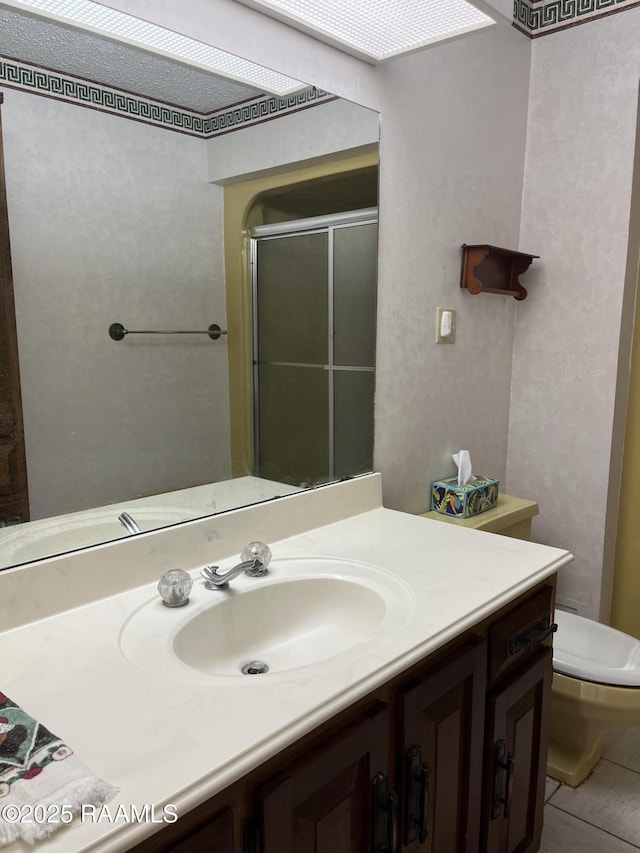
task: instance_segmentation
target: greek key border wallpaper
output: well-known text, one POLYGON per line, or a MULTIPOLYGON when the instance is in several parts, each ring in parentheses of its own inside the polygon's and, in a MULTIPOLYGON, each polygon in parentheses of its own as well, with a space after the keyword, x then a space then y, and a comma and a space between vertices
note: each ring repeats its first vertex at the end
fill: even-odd
POLYGON ((635 7, 640 6, 640 0, 514 0, 514 26, 527 35, 534 38, 584 23, 635 7))
POLYGON ((266 95, 239 104, 234 107, 207 114, 187 110, 110 87, 14 60, 0 57, 0 87, 13 88, 56 99, 206 139, 242 129, 333 100, 335 96, 312 87, 285 97, 266 95))

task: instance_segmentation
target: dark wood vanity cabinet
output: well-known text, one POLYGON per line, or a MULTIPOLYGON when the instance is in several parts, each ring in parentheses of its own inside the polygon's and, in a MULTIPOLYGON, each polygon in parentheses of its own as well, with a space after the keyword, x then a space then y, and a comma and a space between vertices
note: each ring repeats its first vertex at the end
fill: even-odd
POLYGON ((552 675, 552 653, 550 647, 538 651, 530 661, 488 694, 487 712, 483 822, 483 853, 535 853, 539 848, 542 829, 548 734, 549 703, 552 675))
POLYGON ((188 835, 181 840, 174 841, 169 848, 173 853, 194 853, 194 851, 210 851, 210 853, 236 853, 237 848, 234 841, 233 816, 232 810, 227 807, 209 819, 206 824, 188 835))
POLYGON ((307 757, 301 757, 283 772, 255 791, 254 798, 254 817, 257 833, 255 849, 264 853, 361 853, 368 850, 392 853, 395 802, 389 785, 388 772, 390 724, 387 704, 380 703, 367 710, 360 719, 348 725, 328 742, 321 744, 307 757))
POLYGON ((400 808, 400 850, 433 853, 477 853, 480 827, 486 676, 486 641, 478 638, 465 644, 439 665, 435 666, 398 691, 398 748, 397 765, 400 769, 398 784, 400 808))
POLYGON ((552 660, 551 637, 556 627, 552 622, 554 586, 545 583, 490 624, 488 630, 488 675, 486 711, 481 853, 534 853, 539 849, 542 827, 548 741, 552 660))
POLYGON ((550 643, 553 581, 530 592, 346 710, 178 821, 133 849, 138 853, 205 853, 484 853, 536 853, 540 844, 546 763, 551 672, 550 643))

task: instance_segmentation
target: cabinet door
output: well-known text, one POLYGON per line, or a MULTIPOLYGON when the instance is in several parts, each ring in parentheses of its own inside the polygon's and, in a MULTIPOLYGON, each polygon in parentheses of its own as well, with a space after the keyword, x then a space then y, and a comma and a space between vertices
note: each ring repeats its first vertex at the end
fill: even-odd
POLYGON ((401 821, 401 850, 429 853, 477 853, 479 840, 483 750, 486 665, 486 643, 479 639, 466 644, 457 652, 401 691, 399 715, 400 735, 399 746, 401 821))
POLYGON ((185 831, 181 829, 183 818, 175 824, 150 837, 132 849, 132 853, 238 853, 240 846, 234 844, 233 814, 230 808, 224 808, 219 810, 195 831, 185 831))
POLYGON ((489 694, 487 706, 487 731, 485 765, 486 769, 483 821, 484 850, 488 853, 535 853, 539 847, 542 828, 548 738, 550 693, 552 676, 552 649, 545 648, 534 655, 529 663, 513 674, 489 694))
POLYGON ((374 849, 382 853, 393 853, 391 838, 392 828, 390 822, 388 840, 384 839, 380 823, 385 823, 385 811, 392 808, 392 802, 381 802, 382 815, 374 809, 374 791, 380 793, 380 782, 385 783, 389 752, 389 717, 386 705, 378 704, 365 716, 313 750, 309 755, 295 762, 284 772, 256 792, 256 808, 259 828, 260 850, 264 853, 360 853, 374 849), (374 846, 374 823, 378 824, 378 836, 374 846))

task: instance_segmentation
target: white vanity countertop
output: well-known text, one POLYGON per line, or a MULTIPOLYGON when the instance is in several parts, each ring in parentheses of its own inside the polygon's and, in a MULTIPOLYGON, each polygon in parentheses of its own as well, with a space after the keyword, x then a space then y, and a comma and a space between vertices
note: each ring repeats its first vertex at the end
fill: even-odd
MULTIPOLYGON (((152 805, 174 804, 180 816, 219 791, 322 722, 553 573, 573 558, 566 551, 428 520, 379 507, 270 543, 275 571, 281 558, 331 557, 368 563, 402 578, 415 602, 411 616, 401 628, 357 650, 302 669, 250 678, 174 679, 161 671, 143 671, 127 661, 119 648, 119 634, 128 615, 158 594, 151 583, 0 633, 1 690, 70 745, 95 774, 121 790, 108 808, 152 805)), ((125 851, 162 825, 145 823, 96 823, 75 821, 36 846, 47 853, 75 853, 82 850, 125 851)), ((195 578, 192 600, 225 593, 204 591, 196 566, 186 566, 195 578)), ((10 853, 35 849, 17 842, 5 849, 10 853)), ((261 581, 240 576, 233 584, 255 584, 261 581)), ((229 557, 219 564, 224 571, 238 561, 229 557)), ((167 624, 182 610, 166 610, 167 624)))

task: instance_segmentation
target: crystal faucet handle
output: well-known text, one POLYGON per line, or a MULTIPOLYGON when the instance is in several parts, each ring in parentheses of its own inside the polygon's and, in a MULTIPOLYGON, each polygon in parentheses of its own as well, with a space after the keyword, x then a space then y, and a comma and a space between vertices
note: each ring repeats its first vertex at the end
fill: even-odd
POLYGON ((157 587, 164 604, 169 607, 179 607, 187 604, 189 600, 189 595, 193 585, 193 581, 188 573, 180 569, 171 569, 160 578, 157 587))
POLYGON ((252 568, 247 569, 246 574, 254 577, 268 574, 268 566, 272 557, 272 552, 268 545, 259 541, 255 541, 250 543, 242 549, 240 557, 243 562, 250 561, 255 561, 259 564, 252 568))

